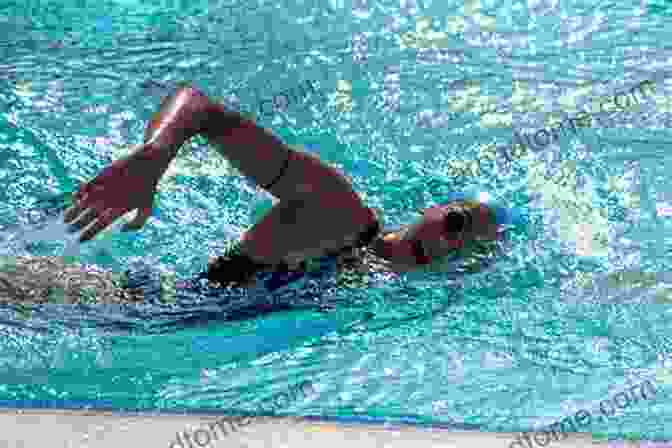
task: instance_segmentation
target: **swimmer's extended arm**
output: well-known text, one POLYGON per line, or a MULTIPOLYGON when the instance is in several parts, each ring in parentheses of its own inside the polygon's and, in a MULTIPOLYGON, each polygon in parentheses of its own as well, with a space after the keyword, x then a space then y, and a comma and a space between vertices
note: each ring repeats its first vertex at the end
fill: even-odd
POLYGON ((83 232, 82 241, 90 239, 129 210, 140 209, 139 219, 128 227, 136 229, 142 227, 150 215, 156 185, 185 141, 198 134, 205 135, 217 150, 244 174, 280 200, 269 213, 243 236, 240 249, 253 260, 267 264, 277 264, 289 257, 306 257, 343 247, 373 220, 372 212, 366 207, 343 175, 311 154, 291 150, 269 131, 216 103, 194 88, 182 87, 163 101, 161 106, 148 125, 145 135, 145 143, 129 156, 113 163, 92 181, 84 185, 75 196, 75 205, 65 214, 67 223, 88 208, 83 217, 76 219, 76 227, 92 226, 83 232))
POLYGON ((148 142, 169 148, 172 158, 185 139, 197 134, 204 135, 240 172, 280 200, 265 217, 244 234, 241 244, 241 251, 260 263, 277 264, 292 258, 298 259, 323 254, 325 250, 338 249, 346 245, 347 238, 360 232, 372 221, 372 214, 352 188, 347 178, 336 169, 324 163, 314 155, 291 149, 272 133, 219 104, 211 101, 197 89, 182 88, 164 102, 145 133, 148 142))

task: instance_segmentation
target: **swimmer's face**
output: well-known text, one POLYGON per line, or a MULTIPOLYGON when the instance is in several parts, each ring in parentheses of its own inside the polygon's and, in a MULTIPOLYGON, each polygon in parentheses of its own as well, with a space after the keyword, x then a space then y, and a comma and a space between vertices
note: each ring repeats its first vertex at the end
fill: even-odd
POLYGON ((465 244, 476 239, 485 240, 497 240, 497 226, 494 220, 494 214, 487 206, 471 201, 463 201, 437 206, 423 210, 423 215, 420 221, 407 227, 402 231, 386 235, 378 243, 376 249, 377 253, 393 262, 400 270, 413 269, 418 266, 429 264, 436 260, 449 255, 456 249, 462 248, 465 244))
POLYGON ((425 209, 421 220, 410 228, 404 238, 414 246, 415 251, 423 253, 428 258, 433 259, 449 255, 453 250, 461 248, 467 243, 475 239, 494 240, 497 236, 497 227, 493 220, 491 211, 484 205, 476 203, 464 203, 456 202, 425 209))

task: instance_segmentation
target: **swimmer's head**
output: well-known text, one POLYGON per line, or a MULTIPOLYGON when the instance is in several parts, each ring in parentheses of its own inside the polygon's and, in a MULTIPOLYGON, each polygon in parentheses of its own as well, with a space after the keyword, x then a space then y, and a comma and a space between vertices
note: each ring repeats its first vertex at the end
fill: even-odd
POLYGON ((461 249, 467 244, 476 240, 487 240, 492 241, 497 239, 498 229, 495 211, 488 206, 479 202, 470 200, 457 200, 423 210, 422 217, 419 221, 404 228, 400 231, 385 235, 377 244, 376 250, 380 255, 398 265, 404 265, 410 268, 433 264, 449 255, 453 254, 456 249, 461 249))

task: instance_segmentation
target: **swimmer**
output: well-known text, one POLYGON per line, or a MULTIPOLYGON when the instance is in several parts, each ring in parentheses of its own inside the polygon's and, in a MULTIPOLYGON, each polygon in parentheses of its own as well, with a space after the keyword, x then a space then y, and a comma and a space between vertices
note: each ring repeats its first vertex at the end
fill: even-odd
MULTIPOLYGON (((110 164, 91 181, 80 186, 64 214, 64 222, 80 234, 81 243, 90 240, 128 211, 138 210, 136 217, 124 226, 123 231, 136 231, 142 228, 151 215, 158 183, 185 142, 198 135, 203 136, 244 175, 279 200, 264 217, 243 234, 239 242, 213 261, 195 280, 213 286, 249 287, 258 281, 260 273, 269 273, 271 280, 278 272, 287 284, 306 271, 310 260, 318 259, 335 261, 339 269, 370 264, 393 273, 404 273, 429 265, 467 247, 473 241, 496 241, 498 233, 495 212, 489 205, 471 200, 455 200, 425 209, 419 221, 395 230, 383 230, 380 216, 365 204, 344 175, 312 154, 291 148, 268 130, 258 126, 252 121, 214 101, 193 86, 181 86, 165 99, 146 127, 143 143, 133 148, 129 155, 110 164)), ((11 283, 7 276, 2 276, 0 285, 11 283)))

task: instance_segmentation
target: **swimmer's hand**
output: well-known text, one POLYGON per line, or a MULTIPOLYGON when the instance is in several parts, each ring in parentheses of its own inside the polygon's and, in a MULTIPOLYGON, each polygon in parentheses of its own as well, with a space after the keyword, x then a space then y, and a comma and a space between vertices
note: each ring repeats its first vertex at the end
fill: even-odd
POLYGON ((122 228, 122 231, 137 230, 143 227, 152 213, 154 198, 158 182, 167 169, 172 158, 165 150, 146 143, 134 148, 131 154, 114 162, 103 170, 91 181, 80 186, 72 199, 72 205, 64 212, 64 222, 71 225, 72 231, 82 231, 78 241, 83 242, 90 240, 120 217, 132 210, 138 210, 136 217, 122 228))

